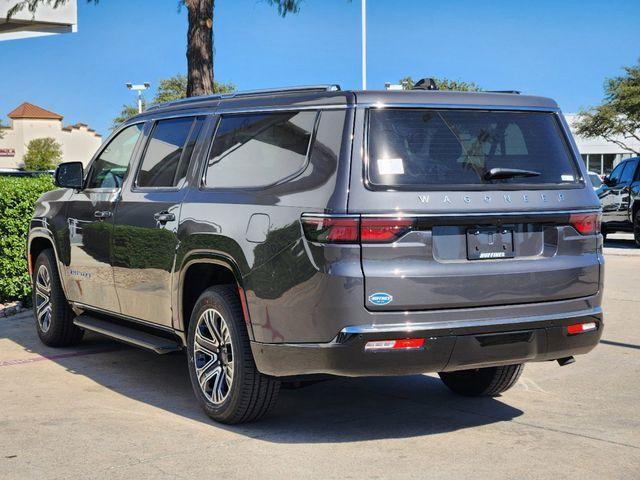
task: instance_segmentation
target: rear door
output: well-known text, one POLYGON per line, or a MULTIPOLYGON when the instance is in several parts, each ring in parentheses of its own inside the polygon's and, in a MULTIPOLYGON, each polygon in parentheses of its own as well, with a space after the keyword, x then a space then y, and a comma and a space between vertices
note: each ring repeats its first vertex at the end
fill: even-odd
POLYGON ((125 186, 115 212, 115 223, 113 237, 113 264, 115 283, 122 313, 128 316, 166 326, 172 326, 171 293, 171 274, 173 270, 175 254, 178 243, 177 233, 181 204, 188 186, 187 178, 193 153, 198 143, 199 135, 205 121, 205 116, 164 119, 149 123, 142 157, 135 171, 125 186))
POLYGON ((70 300, 90 306, 118 313, 120 309, 115 289, 111 259, 111 252, 115 206, 121 193, 123 182, 127 175, 131 159, 135 156, 135 152, 141 137, 142 123, 125 127, 103 148, 92 164, 88 173, 84 189, 73 194, 68 203, 67 209, 70 262, 67 272, 67 293, 70 300))
POLYGON ((353 168, 348 213, 361 213, 362 266, 365 279, 365 305, 368 309, 404 311, 528 303, 583 297, 597 293, 599 286, 599 264, 596 245, 597 237, 590 229, 597 217, 598 203, 590 184, 585 184, 586 171, 582 172, 565 136, 562 125, 554 112, 465 110, 399 109, 388 108, 357 112, 366 128, 363 133, 364 169, 353 168))

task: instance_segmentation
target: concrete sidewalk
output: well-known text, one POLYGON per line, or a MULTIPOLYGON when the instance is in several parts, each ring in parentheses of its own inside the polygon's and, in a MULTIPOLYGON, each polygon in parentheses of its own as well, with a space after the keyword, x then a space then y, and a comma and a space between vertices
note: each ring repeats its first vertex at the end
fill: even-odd
POLYGON ((606 322, 603 344, 571 366, 559 367, 554 363, 528 364, 518 385, 496 399, 468 399, 452 395, 434 375, 389 378, 343 379, 320 383, 298 390, 284 390, 274 413, 260 423, 231 427, 214 424, 201 412, 193 397, 183 354, 156 356, 91 334, 79 348, 53 350, 40 344, 29 314, 0 319, 0 479, 142 479, 197 478, 389 478, 593 479, 638 478, 640 470, 640 318, 640 300, 636 286, 640 281, 640 258, 607 257, 606 322))

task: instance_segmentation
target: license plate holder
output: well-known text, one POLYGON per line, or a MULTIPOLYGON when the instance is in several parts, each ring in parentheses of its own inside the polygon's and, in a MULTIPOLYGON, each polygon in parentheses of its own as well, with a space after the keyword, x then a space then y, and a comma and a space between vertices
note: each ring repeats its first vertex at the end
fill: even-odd
POLYGON ((515 254, 514 252, 513 229, 506 227, 475 227, 467 230, 467 256, 468 260, 483 260, 513 258, 515 254))

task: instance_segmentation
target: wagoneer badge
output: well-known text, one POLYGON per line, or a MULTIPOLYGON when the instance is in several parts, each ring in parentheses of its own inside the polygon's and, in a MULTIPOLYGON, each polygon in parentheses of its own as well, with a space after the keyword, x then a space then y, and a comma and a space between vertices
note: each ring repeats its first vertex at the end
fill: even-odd
POLYGON ((386 305, 392 302, 393 298, 393 296, 387 293, 381 292, 377 292, 379 293, 374 293, 369 296, 368 298, 371 303, 377 305, 386 305))

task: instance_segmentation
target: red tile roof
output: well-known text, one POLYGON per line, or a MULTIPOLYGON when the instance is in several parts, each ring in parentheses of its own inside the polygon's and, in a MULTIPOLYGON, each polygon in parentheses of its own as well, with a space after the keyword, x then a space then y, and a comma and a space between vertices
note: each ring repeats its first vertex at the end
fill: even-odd
POLYGON ((63 116, 29 103, 25 102, 19 106, 8 114, 8 117, 12 119, 47 119, 62 120, 63 116))

